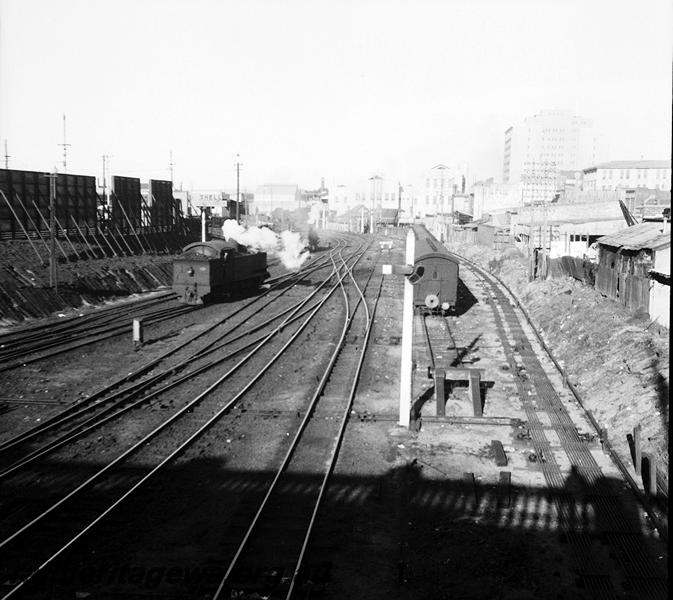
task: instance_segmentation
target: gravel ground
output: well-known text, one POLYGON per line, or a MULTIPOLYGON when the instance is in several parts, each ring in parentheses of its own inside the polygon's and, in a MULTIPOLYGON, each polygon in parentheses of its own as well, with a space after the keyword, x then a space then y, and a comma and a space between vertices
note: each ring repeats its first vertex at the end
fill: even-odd
MULTIPOLYGON (((423 404, 421 430, 413 431, 397 426, 402 280, 386 278, 353 411, 330 488, 309 549, 308 561, 316 589, 309 597, 335 598, 482 599, 522 600, 530 598, 579 599, 592 597, 578 576, 576 549, 561 532, 538 465, 526 460, 531 448, 513 426, 436 422, 432 401, 423 404), (506 448, 512 480, 508 494, 500 484, 490 441, 500 439, 506 448)), ((318 367, 340 327, 336 317, 322 327, 307 331, 291 362, 279 366, 259 388, 256 402, 245 401, 223 428, 213 428, 151 485, 137 494, 71 553, 59 576, 64 585, 49 590, 53 597, 140 598, 203 598, 219 582, 232 531, 239 531, 273 473, 270 469, 286 449, 288 434, 297 423, 296 409, 319 373, 318 367)), ((96 348, 61 359, 41 362, 9 375, 9 394, 67 402, 101 387, 106 380, 150 359, 216 317, 223 307, 218 305, 155 327, 142 350, 133 352, 130 340, 113 339, 96 348)), ((504 349, 494 333, 493 309, 476 279, 464 276, 472 298, 450 323, 457 345, 468 345, 479 335, 470 355, 475 365, 484 368, 493 386, 486 391, 484 415, 519 418, 523 414, 510 371, 503 369, 504 349)), ((586 302, 580 290, 554 295, 523 286, 532 296, 520 295, 539 319, 535 300, 566 309, 548 309, 560 330, 563 315, 568 313, 563 330, 580 314, 566 299, 586 302)), ((0 440, 47 417, 56 407, 18 404, 3 416, 0 440)), ((589 542, 597 568, 608 573, 621 598, 643 597, 625 592, 623 575, 598 536, 589 542)), ((73 475, 115 447, 119 440, 94 441, 60 466, 73 475)), ((654 558, 665 564, 665 550, 627 493, 629 518, 637 523, 654 558)), ((455 387, 447 400, 447 414, 465 417, 471 413, 466 388, 455 387)), ((421 396, 431 385, 423 374, 428 359, 419 343, 415 350, 415 392, 421 396)), ((561 391, 563 402, 580 431, 590 436, 590 426, 568 393, 561 391)), ((404 232, 391 232, 395 249, 380 256, 379 263, 402 263, 404 232)), ((594 439, 589 448, 607 477, 618 482, 618 473, 594 439)), ((584 347, 579 343, 560 357, 579 384, 596 380, 575 370, 571 361, 584 347)), ((304 473, 285 493, 296 494, 317 483, 318 474, 304 473)), ((134 436, 134 427, 146 427, 142 412, 116 434, 134 436)), ((271 564, 250 578, 279 577, 271 564)), ((541 361, 556 387, 563 388, 549 361, 541 361)), ((517 270, 502 260, 499 273, 517 270)), ((1 487, 20 496, 10 480, 1 487)), ((622 322, 619 327, 635 327, 639 324, 622 322)), ((595 526, 595 518, 589 514, 589 529, 595 526)), ((625 377, 635 377, 624 368, 625 377)))
POLYGON ((515 249, 500 253, 473 246, 448 246, 458 253, 488 268, 505 281, 525 306, 557 358, 565 367, 570 379, 580 392, 586 407, 592 411, 598 421, 607 427, 610 440, 626 466, 632 464, 627 437, 639 423, 642 428, 643 450, 651 452, 656 456, 659 469, 667 478, 669 462, 668 443, 669 416, 668 412, 670 340, 668 331, 654 331, 647 315, 630 313, 624 306, 603 296, 592 287, 570 278, 528 282, 525 258, 515 249))

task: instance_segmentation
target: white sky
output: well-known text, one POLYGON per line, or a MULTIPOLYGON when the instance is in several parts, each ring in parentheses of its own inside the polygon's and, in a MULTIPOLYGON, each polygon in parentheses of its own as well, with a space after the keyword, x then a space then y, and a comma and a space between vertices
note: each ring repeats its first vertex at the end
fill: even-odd
POLYGON ((67 114, 68 172, 101 175, 102 154, 110 154, 113 174, 168 178, 169 149, 173 149, 176 185, 199 188, 235 186, 235 156, 240 152, 242 186, 284 181, 317 188, 323 175, 329 185, 365 179, 375 173, 403 182, 437 163, 467 162, 476 178, 501 177, 504 129, 545 108, 564 108, 591 119, 605 134, 611 159, 669 158, 671 138, 671 84, 673 13, 671 0, 192 0, 0 0, 0 143, 8 142, 11 168, 48 170, 62 162, 62 113, 67 114))

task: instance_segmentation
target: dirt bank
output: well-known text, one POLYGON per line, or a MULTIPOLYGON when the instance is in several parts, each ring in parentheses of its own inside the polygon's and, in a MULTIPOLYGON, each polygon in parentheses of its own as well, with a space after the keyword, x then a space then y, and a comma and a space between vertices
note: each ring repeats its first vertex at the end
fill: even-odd
POLYGON ((659 470, 668 473, 668 431, 669 341, 668 332, 653 331, 647 314, 633 314, 620 304, 603 296, 593 288, 570 278, 528 282, 525 257, 514 247, 499 253, 480 246, 447 244, 448 248, 480 264, 502 279, 518 297, 527 310, 557 358, 565 367, 570 379, 580 393, 586 408, 592 411, 598 422, 607 427, 610 441, 626 465, 632 465, 627 437, 639 423, 642 428, 643 450, 653 452, 657 458, 659 470))

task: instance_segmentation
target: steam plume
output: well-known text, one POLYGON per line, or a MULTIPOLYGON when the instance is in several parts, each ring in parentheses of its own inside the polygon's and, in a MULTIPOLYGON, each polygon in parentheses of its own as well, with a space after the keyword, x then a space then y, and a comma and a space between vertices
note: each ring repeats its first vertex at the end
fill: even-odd
POLYGON ((222 233, 226 240, 233 240, 240 244, 245 246, 252 250, 268 252, 278 257, 286 268, 292 270, 298 270, 309 256, 309 251, 304 251, 306 243, 297 232, 284 231, 278 235, 267 227, 251 227, 246 229, 234 220, 229 219, 222 224, 222 233))

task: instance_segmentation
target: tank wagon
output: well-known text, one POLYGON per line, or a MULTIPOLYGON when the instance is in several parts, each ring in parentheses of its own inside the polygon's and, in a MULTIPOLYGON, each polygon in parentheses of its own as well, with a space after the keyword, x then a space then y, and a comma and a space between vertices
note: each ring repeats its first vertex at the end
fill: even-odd
POLYGON ((424 226, 415 225, 413 229, 415 236, 414 271, 409 280, 414 284, 414 306, 430 310, 434 312, 446 312, 456 307, 459 270, 458 264, 440 242, 430 234, 424 226))
POLYGON ((244 247, 234 242, 222 240, 190 243, 173 262, 173 289, 181 303, 196 305, 239 292, 257 288, 269 275, 267 271, 267 254, 262 252, 251 253, 244 247))

